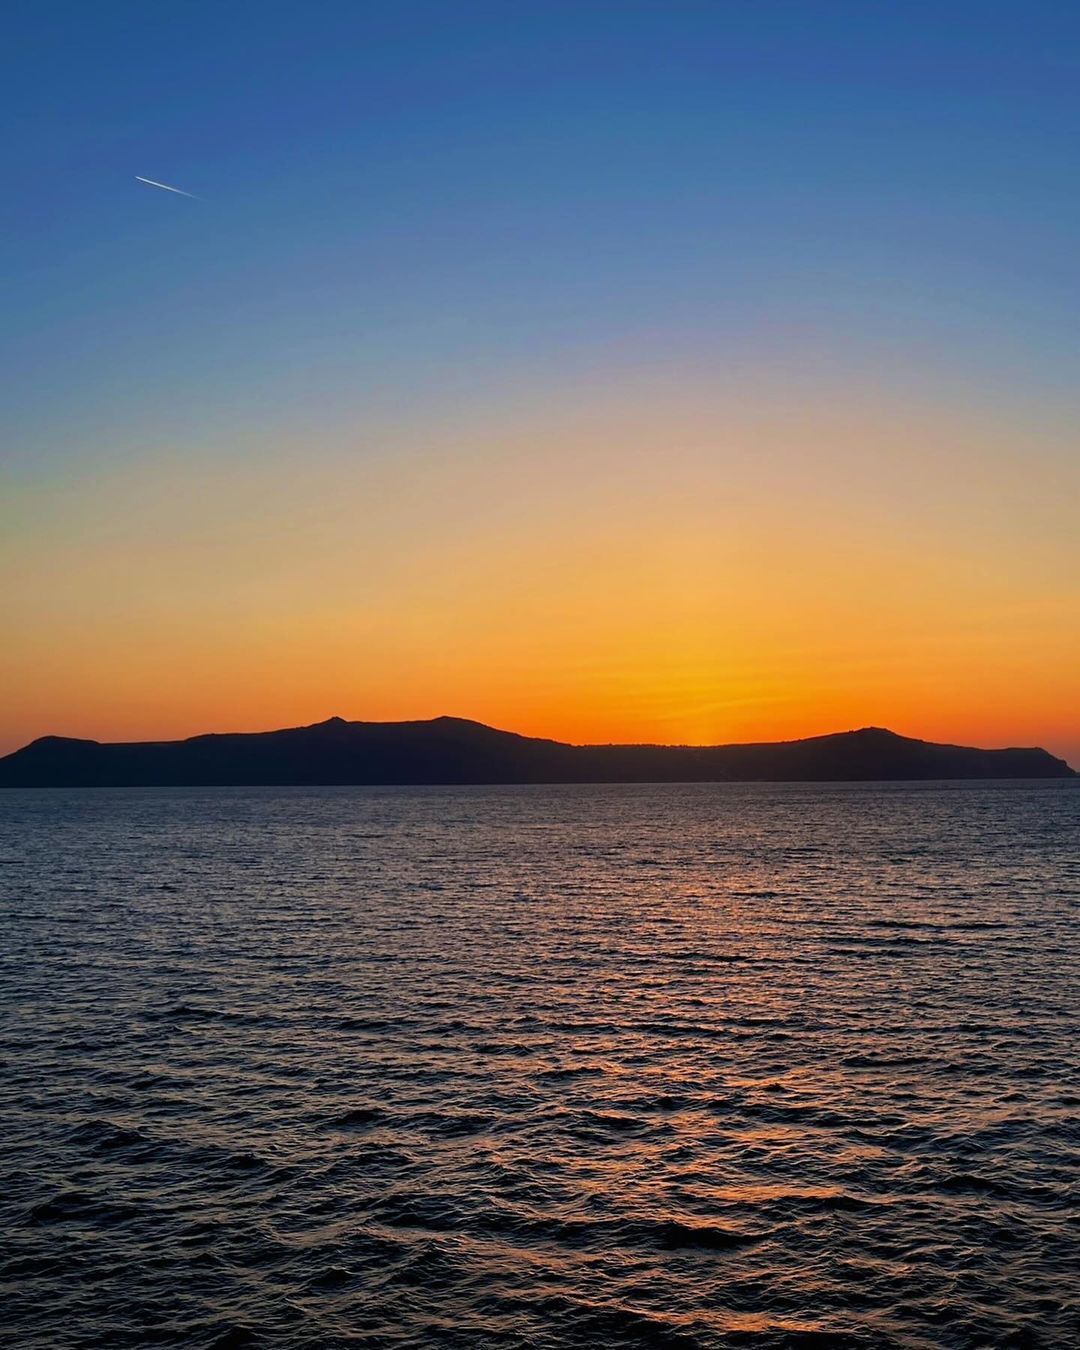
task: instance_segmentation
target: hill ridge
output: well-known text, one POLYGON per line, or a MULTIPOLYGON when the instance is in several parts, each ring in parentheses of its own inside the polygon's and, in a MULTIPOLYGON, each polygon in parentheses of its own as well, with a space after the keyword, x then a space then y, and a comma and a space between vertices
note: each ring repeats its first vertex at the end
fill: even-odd
POLYGON ((398 722, 363 722, 334 717, 310 725, 259 732, 210 732, 175 741, 109 742, 44 735, 0 760, 0 787, 147 786, 266 786, 668 782, 691 781, 893 781, 1010 778, 1071 778, 1074 771, 1062 760, 1037 747, 988 750, 919 740, 879 727, 866 727, 794 740, 701 746, 641 744, 576 745, 497 729, 475 720, 446 716, 398 722))

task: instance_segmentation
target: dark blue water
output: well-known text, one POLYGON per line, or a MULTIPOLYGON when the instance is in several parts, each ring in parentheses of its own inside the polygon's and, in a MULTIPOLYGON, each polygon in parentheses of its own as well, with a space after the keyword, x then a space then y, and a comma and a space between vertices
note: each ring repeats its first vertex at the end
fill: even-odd
POLYGON ((699 786, 421 790, 92 791, 0 793, 1 1287, 5 1347, 385 1347, 1048 1347, 1080 1346, 1073 1262, 1077 1253, 1079 788, 1073 783, 919 786, 699 786))

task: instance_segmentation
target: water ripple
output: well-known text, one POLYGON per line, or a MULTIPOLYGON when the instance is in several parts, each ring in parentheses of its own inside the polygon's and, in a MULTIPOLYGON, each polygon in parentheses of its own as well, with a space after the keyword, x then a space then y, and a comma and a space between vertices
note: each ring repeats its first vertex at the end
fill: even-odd
POLYGON ((1080 790, 1070 783, 1027 785, 698 786, 423 790, 18 792, 0 796, 0 1209, 5 1343, 27 1350, 144 1346, 516 1350, 670 1346, 675 1350, 969 1350, 1080 1346, 1080 1314, 1071 1273, 1076 1244, 1080 790))

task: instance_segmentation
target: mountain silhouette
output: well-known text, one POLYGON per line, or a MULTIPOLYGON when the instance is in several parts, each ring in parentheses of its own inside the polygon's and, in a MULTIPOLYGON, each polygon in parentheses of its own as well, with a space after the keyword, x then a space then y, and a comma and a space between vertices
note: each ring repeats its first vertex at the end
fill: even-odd
POLYGON ((501 731, 476 722, 450 717, 404 722, 352 722, 336 717, 310 726, 259 733, 207 734, 179 741, 116 743, 46 736, 0 759, 0 787, 486 784, 721 781, 851 781, 1074 777, 1072 768, 1039 748, 988 750, 926 742, 874 727, 786 742, 708 746, 606 745, 578 746, 501 731))

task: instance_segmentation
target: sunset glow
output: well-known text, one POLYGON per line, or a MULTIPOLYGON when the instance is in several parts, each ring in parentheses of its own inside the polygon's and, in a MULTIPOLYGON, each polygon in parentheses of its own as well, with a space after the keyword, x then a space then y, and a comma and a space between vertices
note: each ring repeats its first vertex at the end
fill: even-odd
POLYGON ((870 723, 921 736, 991 745, 1033 743, 1076 757, 1080 643, 1071 500, 1077 476, 1054 431, 951 409, 860 402, 855 393, 773 400, 767 388, 681 387, 627 373, 554 414, 539 402, 387 431, 327 430, 319 446, 270 440, 237 456, 166 448, 48 488, 25 483, 3 547, 24 581, 6 600, 5 629, 20 636, 5 657, 4 737, 8 747, 48 731, 104 739, 149 738, 303 723, 332 715, 380 721, 454 713, 524 732, 580 741, 708 742, 795 737, 870 723))
POLYGON ((424 30, 380 7, 302 32, 282 17, 255 36, 216 14, 209 48, 194 13, 165 23, 171 38, 74 11, 60 30, 27 18, 22 40, 78 108, 78 150, 21 66, 11 88, 28 139, 6 176, 14 213, 0 515, 0 750, 45 733, 148 739, 318 721, 458 715, 562 739, 708 742, 796 736, 878 723, 918 737, 991 745, 1037 743, 1080 763, 1080 482, 1075 367, 1077 201, 1070 132, 1077 84, 1047 53, 1068 49, 979 10, 979 30, 883 13, 857 24, 844 7, 805 26, 795 6, 759 31, 749 7, 690 6, 680 22, 646 5, 625 22, 606 6, 458 24, 451 8, 422 5, 424 30), (146 40, 153 61, 113 59, 112 45, 146 40), (195 194, 193 200, 134 181, 142 173, 195 194))

